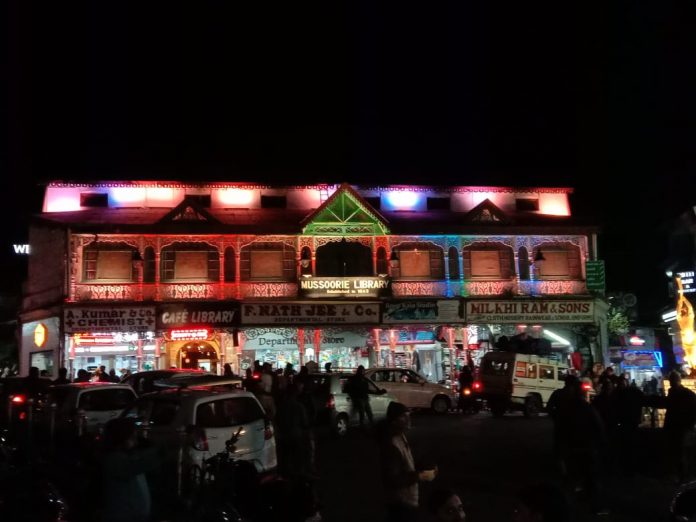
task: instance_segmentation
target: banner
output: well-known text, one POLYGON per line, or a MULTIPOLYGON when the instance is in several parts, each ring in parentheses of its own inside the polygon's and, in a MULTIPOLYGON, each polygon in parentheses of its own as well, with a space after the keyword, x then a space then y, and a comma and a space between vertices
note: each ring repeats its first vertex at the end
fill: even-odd
POLYGON ((328 302, 320 303, 276 302, 274 303, 246 303, 241 306, 242 313, 241 318, 241 324, 273 325, 278 324, 304 325, 311 324, 378 324, 380 320, 380 303, 334 303, 328 302))
POLYGON ((326 350, 340 348, 354 348, 366 346, 371 332, 367 329, 344 330, 335 328, 322 328, 315 331, 292 328, 245 328, 244 333, 246 340, 244 347, 245 350, 269 349, 274 350, 304 350, 310 348, 316 349, 316 331, 320 336, 320 350, 326 350), (301 336, 299 332, 304 332, 301 336))
POLYGON ((431 323, 436 322, 453 323, 462 322, 460 302, 457 298, 450 300, 421 300, 399 301, 387 302, 384 304, 383 323, 388 324, 413 323, 431 323))
POLYGON ((198 302, 162 304, 157 308, 157 328, 162 330, 167 329, 191 326, 228 327, 233 327, 239 324, 239 304, 235 302, 214 303, 198 302))
POLYGON ((343 277, 326 277, 304 276, 299 280, 299 288, 302 296, 310 298, 327 298, 350 297, 364 298, 371 297, 379 297, 388 291, 390 280, 385 276, 343 277))
POLYGON ((138 332, 154 331, 156 320, 155 307, 143 306, 144 307, 127 306, 125 307, 98 307, 90 308, 86 307, 70 308, 64 309, 64 332, 68 334, 87 332, 115 332, 119 331, 138 332))
POLYGON ((569 300, 507 301, 472 300, 465 303, 466 321, 470 323, 594 323, 594 302, 590 300, 584 301, 569 300))

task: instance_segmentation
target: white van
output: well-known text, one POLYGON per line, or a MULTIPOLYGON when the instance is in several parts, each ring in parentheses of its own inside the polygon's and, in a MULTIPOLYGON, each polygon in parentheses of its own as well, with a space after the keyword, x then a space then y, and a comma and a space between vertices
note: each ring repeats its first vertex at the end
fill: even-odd
POLYGON ((495 351, 484 355, 481 365, 481 376, 482 394, 487 401, 491 412, 496 416, 502 416, 508 410, 522 410, 527 417, 535 417, 544 409, 553 391, 564 387, 564 380, 569 371, 568 364, 554 359, 530 354, 523 354, 511 352, 495 351))

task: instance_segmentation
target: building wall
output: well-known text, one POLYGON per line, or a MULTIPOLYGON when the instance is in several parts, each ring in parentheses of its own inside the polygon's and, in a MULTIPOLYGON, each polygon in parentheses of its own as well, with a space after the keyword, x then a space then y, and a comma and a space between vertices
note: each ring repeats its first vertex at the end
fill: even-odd
POLYGON ((29 238, 30 246, 30 251, 28 267, 28 276, 25 286, 22 307, 23 312, 50 306, 60 302, 65 295, 65 280, 67 256, 66 245, 67 241, 65 230, 54 228, 34 226, 30 228, 29 238))

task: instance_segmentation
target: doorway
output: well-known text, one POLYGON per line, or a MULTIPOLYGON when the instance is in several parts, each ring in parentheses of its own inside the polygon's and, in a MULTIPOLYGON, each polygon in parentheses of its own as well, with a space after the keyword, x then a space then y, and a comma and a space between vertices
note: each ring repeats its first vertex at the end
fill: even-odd
POLYGON ((219 359, 217 349, 208 342, 194 341, 186 343, 179 351, 179 368, 186 369, 201 369, 213 373, 218 373, 218 369, 219 359))

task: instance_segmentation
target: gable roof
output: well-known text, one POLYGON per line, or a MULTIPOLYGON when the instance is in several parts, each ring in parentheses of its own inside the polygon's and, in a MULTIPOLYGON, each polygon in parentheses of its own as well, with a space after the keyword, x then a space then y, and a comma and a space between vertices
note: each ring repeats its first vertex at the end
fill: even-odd
POLYGON ((162 217, 157 224, 162 224, 185 223, 189 225, 193 223, 220 224, 219 220, 211 215, 200 203, 195 197, 186 196, 183 201, 162 217))
POLYGON ((316 235, 385 235, 390 234, 387 220, 368 203, 347 183, 342 183, 340 187, 323 203, 315 210, 301 221, 303 234, 316 235))
POLYGON ((489 199, 486 199, 469 211, 466 215, 465 220, 470 223, 510 224, 510 220, 504 212, 489 199))

